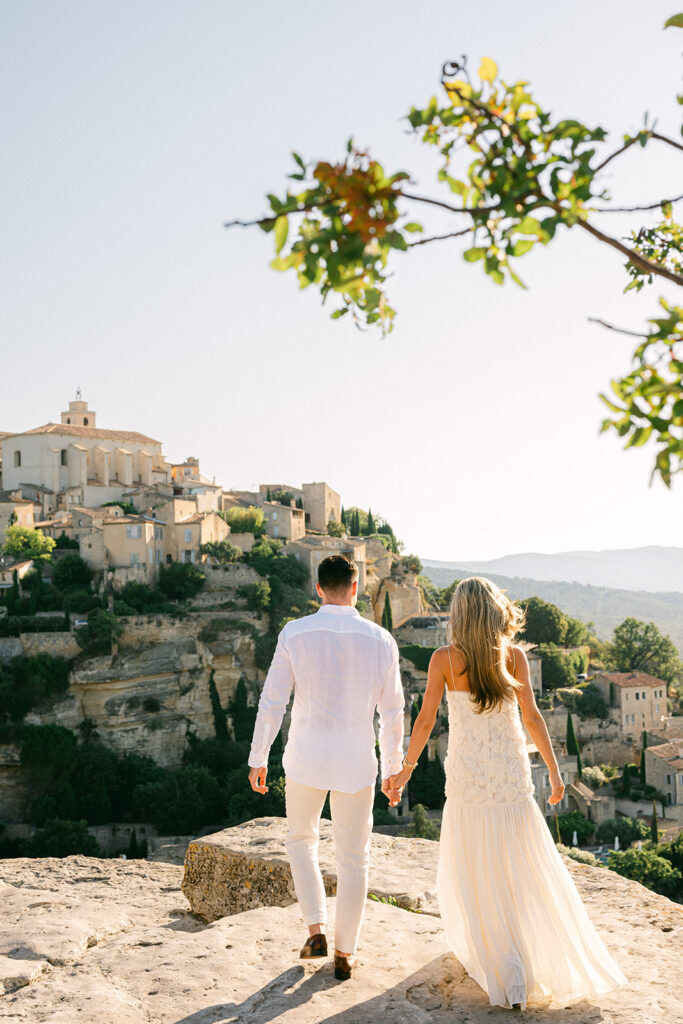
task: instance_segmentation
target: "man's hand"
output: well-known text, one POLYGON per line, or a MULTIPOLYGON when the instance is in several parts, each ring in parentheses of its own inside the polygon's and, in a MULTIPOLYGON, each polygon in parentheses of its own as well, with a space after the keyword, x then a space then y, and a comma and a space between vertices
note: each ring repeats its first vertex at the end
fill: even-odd
POLYGON ((402 791, 403 787, 397 788, 393 788, 391 778, 382 779, 382 791, 389 801, 390 806, 396 806, 400 803, 402 796, 402 791))
POLYGON ((267 766, 252 767, 249 772, 249 782, 252 789, 256 792, 263 794, 268 793, 268 787, 266 786, 267 766))

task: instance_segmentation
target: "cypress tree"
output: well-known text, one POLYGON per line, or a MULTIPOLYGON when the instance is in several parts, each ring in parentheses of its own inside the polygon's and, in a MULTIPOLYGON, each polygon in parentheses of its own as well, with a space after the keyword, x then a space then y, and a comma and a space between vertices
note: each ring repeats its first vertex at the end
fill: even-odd
POLYGON ((36 576, 34 582, 33 590, 38 601, 44 592, 44 584, 42 572, 42 560, 38 559, 36 567, 36 576))
POLYGON ((418 716, 420 710, 422 706, 423 698, 422 694, 418 694, 417 700, 413 700, 411 707, 411 730, 418 716))
POLYGON ((19 587, 18 574, 16 568, 13 572, 12 580, 13 578, 12 587, 12 604, 14 608, 19 599, 19 587))
POLYGON ((269 487, 267 488, 266 497, 266 501, 271 502, 272 500, 271 491, 269 487))
POLYGON ((126 853, 127 859, 140 859, 140 852, 135 829, 134 827, 130 834, 130 838, 126 853))
POLYGON ((561 843, 561 837, 558 812, 556 810, 554 814, 555 834, 555 839, 556 843, 561 843))
POLYGON ((659 835, 656 806, 654 799, 653 801, 653 808, 650 825, 650 837, 653 845, 657 845, 659 841, 659 835))
POLYGON ((374 534, 376 532, 374 519, 371 511, 369 508, 368 512, 368 516, 367 525, 365 533, 368 535, 374 534))
POLYGON ((385 599, 382 617, 382 625, 390 634, 393 630, 393 617, 389 592, 385 592, 385 599))
POLYGON ((613 681, 610 681, 610 691, 609 689, 610 696, 610 706, 614 708, 615 702, 615 685, 613 681))
POLYGON ((346 527, 347 524, 346 519, 346 513, 344 508, 342 505, 341 509, 340 518, 342 524, 346 527))
POLYGON ((579 781, 581 778, 583 769, 581 756, 580 751, 577 751, 577 768, 579 781))
POLYGON ((631 789, 631 767, 628 763, 623 767, 622 784, 622 794, 625 796, 629 796, 631 789))
POLYGON ((227 714, 221 705, 217 689, 215 683, 214 670, 211 670, 209 678, 209 691, 214 723, 215 737, 220 740, 228 740, 227 718, 227 714))
POLYGON ((70 602, 68 595, 65 595, 63 600, 64 628, 65 631, 71 631, 70 602))
POLYGON ((301 497, 296 498, 296 507, 299 509, 303 510, 304 506, 303 501, 301 497))
POLYGON ((228 712, 232 721, 233 738, 237 742, 251 740, 256 713, 256 709, 249 706, 247 698, 247 688, 243 677, 240 677, 233 696, 228 705, 228 712))
POLYGON ((567 717, 566 736, 566 743, 568 755, 579 755, 579 748, 575 732, 571 711, 568 711, 567 717))
POLYGON ((647 748, 647 734, 646 730, 643 730, 643 737, 640 764, 640 781, 643 786, 646 784, 646 775, 645 752, 647 748))

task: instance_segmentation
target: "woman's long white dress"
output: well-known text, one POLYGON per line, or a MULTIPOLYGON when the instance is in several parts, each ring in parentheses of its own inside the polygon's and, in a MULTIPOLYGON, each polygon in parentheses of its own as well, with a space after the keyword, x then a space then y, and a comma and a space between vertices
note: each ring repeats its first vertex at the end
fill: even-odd
POLYGON ((624 975, 608 952, 592 924, 535 799, 526 744, 516 699, 506 700, 496 710, 477 714, 468 692, 448 689, 449 735, 446 763, 446 801, 443 814, 437 880, 438 901, 450 948, 469 974, 487 993, 492 1005, 510 1006, 550 1000, 564 1005, 607 993, 627 983, 624 975))

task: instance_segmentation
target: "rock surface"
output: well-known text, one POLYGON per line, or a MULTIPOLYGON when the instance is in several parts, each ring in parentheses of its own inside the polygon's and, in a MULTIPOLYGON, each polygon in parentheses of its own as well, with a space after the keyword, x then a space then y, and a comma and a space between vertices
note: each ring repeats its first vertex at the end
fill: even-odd
MULTIPOLYGON (((287 829, 285 818, 264 817, 194 840, 187 849, 183 890, 194 912, 209 921, 262 906, 285 906, 297 902, 284 841, 287 829)), ((427 840, 396 838, 373 833, 369 886, 369 893, 394 900, 402 907, 434 913, 438 912, 434 891, 438 844, 427 840)), ((332 825, 330 821, 321 820, 319 858, 327 895, 336 894, 336 869, 332 825)))
MULTIPOLYGON (((23 921, 3 921, 2 970, 14 990, 0 998, 1 1024, 275 1024, 374 1024, 381 1019, 394 1024, 477 1024, 511 1021, 511 1011, 490 1007, 487 998, 448 951, 439 918, 368 901, 357 970, 349 983, 336 983, 330 960, 301 962, 297 954, 305 933, 297 906, 258 908, 205 925, 192 915, 180 891, 182 869, 176 866, 72 857, 63 859, 0 861, 0 895, 5 905, 23 909, 23 921)), ((585 1001, 568 1009, 531 1007, 514 1018, 543 1024, 673 1024, 680 1019, 679 995, 682 982, 682 908, 611 872, 568 863, 594 923, 629 980, 629 987, 596 1001, 585 1001)), ((334 921, 335 899, 328 900, 329 916, 334 921)))

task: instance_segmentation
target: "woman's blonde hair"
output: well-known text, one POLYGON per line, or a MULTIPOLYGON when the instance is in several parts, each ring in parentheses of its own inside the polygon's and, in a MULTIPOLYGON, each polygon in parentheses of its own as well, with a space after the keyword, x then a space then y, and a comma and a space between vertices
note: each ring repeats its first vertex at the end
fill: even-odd
POLYGON ((481 577, 472 577, 461 581, 455 590, 450 607, 451 641, 463 658, 464 672, 468 672, 469 688, 478 713, 496 708, 506 699, 510 699, 521 685, 506 669, 505 660, 507 648, 524 625, 524 613, 520 607, 508 599, 502 591, 488 579, 481 577))

